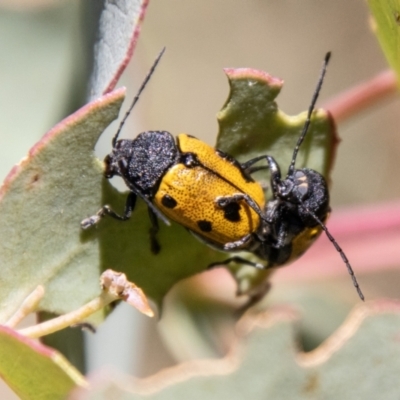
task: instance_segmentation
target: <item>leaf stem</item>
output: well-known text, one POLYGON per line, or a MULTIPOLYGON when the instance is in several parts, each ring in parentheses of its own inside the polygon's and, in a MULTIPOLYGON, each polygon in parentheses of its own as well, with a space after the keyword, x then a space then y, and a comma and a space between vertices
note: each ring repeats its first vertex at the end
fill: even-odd
POLYGON ((33 291, 23 302, 15 313, 6 321, 5 325, 9 327, 14 328, 28 315, 36 310, 42 298, 44 297, 45 291, 43 286, 39 285, 33 291))
POLYGON ((30 327, 19 330, 18 333, 32 338, 36 338, 50 334, 65 328, 82 322, 86 318, 95 312, 103 308, 112 302, 118 299, 118 297, 107 292, 102 292, 99 296, 78 309, 50 320, 44 322, 30 327))
MULTIPOLYGON (((125 274, 109 269, 102 273, 100 280, 100 285, 103 291, 99 296, 78 309, 45 322, 17 331, 21 334, 33 338, 35 338, 50 334, 70 326, 82 323, 86 318, 96 312, 117 300, 123 300, 144 314, 150 317, 155 316, 149 305, 146 297, 142 290, 133 283, 128 280, 125 274)), ((30 294, 19 309, 29 309, 29 312, 33 311, 36 307, 40 299, 35 304, 31 300, 34 294, 30 294), (23 306, 27 303, 27 307, 23 306)), ((41 287, 42 294, 42 298, 45 290, 41 287)))
POLYGON ((356 86, 342 93, 325 103, 322 107, 330 112, 336 122, 340 123, 369 107, 389 96, 393 94, 397 91, 397 79, 393 70, 387 70, 380 73, 371 79, 356 86))

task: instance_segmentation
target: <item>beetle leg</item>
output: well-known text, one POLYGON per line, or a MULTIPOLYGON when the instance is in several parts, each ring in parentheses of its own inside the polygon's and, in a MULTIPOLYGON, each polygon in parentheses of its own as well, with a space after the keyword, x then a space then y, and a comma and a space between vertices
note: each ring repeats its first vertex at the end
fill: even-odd
POLYGON ((151 252, 154 254, 158 254, 161 248, 161 247, 156 237, 159 230, 159 226, 157 216, 154 212, 152 208, 148 207, 148 211, 151 224, 151 226, 149 230, 151 252))
MULTIPOLYGON (((236 310, 235 314, 238 318, 240 316, 252 306, 259 302, 267 294, 271 287, 270 281, 264 281, 249 293, 243 293, 238 289, 236 295, 239 296, 245 294, 248 296, 248 300, 237 310, 236 310)), ((216 262, 210 264, 207 269, 212 269, 221 266, 230 264, 231 262, 250 266, 254 267, 258 269, 267 269, 268 267, 260 263, 253 262, 244 258, 237 256, 235 256, 222 261, 216 262)))
MULTIPOLYGON (((263 159, 266 159, 266 156, 264 155, 262 155, 249 160, 246 162, 241 164, 242 170, 243 168, 246 172, 251 173, 249 170, 250 167, 257 162, 263 159)), ((268 168, 268 166, 265 166, 261 168, 268 168)))
POLYGON ((252 235, 250 234, 249 234, 238 240, 233 242, 229 242, 223 245, 223 249, 226 251, 232 251, 238 249, 242 247, 250 240, 252 235))
MULTIPOLYGON (((258 286, 256 289, 251 291, 251 293, 246 293, 248 297, 248 299, 240 308, 235 311, 235 316, 238 318, 242 316, 247 310, 264 298, 266 294, 270 291, 271 287, 271 284, 267 279, 260 284, 258 286)), ((238 296, 242 294, 238 290, 237 294, 238 296)))
POLYGON ((92 226, 98 223, 104 216, 108 215, 118 220, 125 221, 129 219, 135 206, 137 197, 135 193, 130 192, 128 196, 126 201, 124 213, 122 216, 113 211, 108 205, 105 205, 94 215, 81 221, 81 225, 82 229, 87 229, 92 226))
POLYGON ((275 246, 273 246, 279 249, 287 245, 287 240, 288 233, 287 233, 289 228, 287 225, 287 223, 282 223, 278 232, 277 233, 277 242, 275 246))
POLYGON ((244 171, 248 172, 247 173, 251 175, 252 174, 261 170, 269 169, 269 166, 258 166, 254 167, 250 167, 244 171))

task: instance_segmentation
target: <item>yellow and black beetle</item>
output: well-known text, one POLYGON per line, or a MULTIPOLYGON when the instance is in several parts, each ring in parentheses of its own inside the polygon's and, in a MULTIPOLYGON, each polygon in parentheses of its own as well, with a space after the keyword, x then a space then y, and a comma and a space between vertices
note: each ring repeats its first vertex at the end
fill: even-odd
POLYGON ((297 153, 307 133, 313 110, 321 88, 330 54, 326 55, 321 74, 309 108, 305 124, 296 145, 286 178, 282 179, 280 169, 274 158, 268 155, 259 156, 242 164, 230 156, 189 135, 181 134, 176 139, 167 131, 149 131, 141 133, 133 140, 117 139, 126 120, 155 69, 165 49, 163 49, 152 66, 112 141, 113 149, 105 159, 105 177, 121 176, 130 190, 123 215, 116 214, 109 206, 105 205, 93 216, 82 221, 81 226, 85 229, 95 224, 106 214, 123 221, 130 218, 138 196, 142 198, 148 206, 152 226, 150 233, 152 252, 157 253, 160 249, 156 236, 159 228, 157 217, 169 224, 168 218, 182 225, 209 245, 224 251, 249 251, 265 261, 266 265, 237 257, 228 258, 222 263, 237 261, 263 269, 281 266, 297 258, 306 251, 320 234, 324 231, 339 253, 347 267, 360 298, 364 298, 347 257, 324 225, 330 211, 328 187, 324 178, 320 173, 307 168, 295 169, 297 153), (266 202, 263 188, 250 176, 253 172, 266 168, 270 169, 272 199, 266 202), (269 165, 254 167, 254 163, 265 159, 269 165))
POLYGON ((147 203, 152 224, 151 234, 152 250, 157 254, 159 247, 155 236, 158 230, 157 216, 167 222, 166 217, 184 226, 209 244, 222 250, 228 246, 244 248, 261 224, 265 202, 263 189, 241 166, 236 160, 193 137, 185 134, 178 135, 177 140, 167 131, 148 131, 140 134, 133 140, 117 140, 112 151, 105 159, 105 177, 110 178, 116 175, 121 176, 130 190, 126 204, 124 215, 120 216, 106 205, 94 216, 82 221, 82 227, 86 228, 98 222, 101 217, 106 214, 121 220, 129 219, 138 195, 147 203))

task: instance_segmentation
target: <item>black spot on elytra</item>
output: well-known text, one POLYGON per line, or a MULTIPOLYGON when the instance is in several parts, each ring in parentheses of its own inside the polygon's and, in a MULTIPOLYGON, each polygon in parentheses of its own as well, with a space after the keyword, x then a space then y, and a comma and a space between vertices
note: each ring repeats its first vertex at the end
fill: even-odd
POLYGON ((224 215, 225 219, 226 219, 232 222, 236 222, 240 221, 240 213, 239 215, 240 206, 238 203, 234 202, 232 202, 223 207, 224 215))
POLYGON ((206 232, 211 232, 212 228, 212 223, 210 221, 204 220, 199 220, 198 222, 197 220, 197 225, 198 225, 201 231, 206 232))
POLYGON ((177 201, 172 197, 168 195, 164 195, 161 200, 162 205, 168 208, 172 209, 176 207, 177 203, 177 201))

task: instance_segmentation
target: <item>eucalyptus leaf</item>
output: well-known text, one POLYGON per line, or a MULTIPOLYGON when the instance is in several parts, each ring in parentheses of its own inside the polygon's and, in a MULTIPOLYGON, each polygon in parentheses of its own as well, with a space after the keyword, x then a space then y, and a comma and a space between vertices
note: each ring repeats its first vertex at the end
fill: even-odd
POLYGON ((39 285, 45 286, 46 294, 41 304, 41 309, 60 314, 77 308, 98 295, 100 291, 99 280, 100 271, 98 263, 93 263, 93 257, 99 252, 97 243, 83 240, 80 224, 83 215, 101 196, 99 189, 102 173, 101 166, 93 158, 93 147, 102 132, 118 115, 119 109, 124 98, 124 90, 119 90, 84 107, 57 125, 42 138, 30 151, 28 155, 10 172, 0 189, 0 258, 1 262, 0 277, 1 284, 0 299, 1 308, 0 321, 4 322, 18 307, 27 296, 39 285))
POLYGON ((374 399, 397 400, 400 395, 400 389, 397 382, 400 365, 400 347, 397 339, 400 328, 400 303, 395 301, 379 301, 358 307, 353 311, 343 325, 328 339, 316 349, 308 353, 301 352, 295 341, 293 325, 297 322, 297 314, 288 308, 271 309, 263 314, 249 315, 237 324, 238 342, 223 359, 213 360, 200 360, 184 363, 144 379, 127 379, 115 378, 99 374, 94 381, 98 384, 89 391, 79 391, 80 395, 73 398, 77 400, 107 399, 110 392, 127 400, 143 399, 156 400, 167 400, 187 398, 194 399, 221 399, 240 400, 244 398, 259 399, 294 399, 305 400, 322 399, 326 400, 349 399, 376 400, 374 399))
POLYGON ((51 400, 64 399, 69 392, 77 385, 82 386, 86 385, 85 379, 60 353, 33 340, 20 335, 11 329, 0 325, 0 375, 22 400, 51 400))
POLYGON ((96 19, 98 25, 96 31, 96 41, 92 49, 93 53, 93 69, 90 81, 90 88, 89 99, 93 100, 114 89, 121 75, 125 69, 133 53, 137 40, 139 36, 142 22, 147 8, 148 0, 108 0, 96 1, 90 3, 90 11, 94 13, 95 9, 99 15, 96 19))

